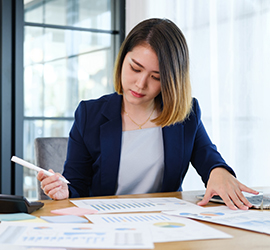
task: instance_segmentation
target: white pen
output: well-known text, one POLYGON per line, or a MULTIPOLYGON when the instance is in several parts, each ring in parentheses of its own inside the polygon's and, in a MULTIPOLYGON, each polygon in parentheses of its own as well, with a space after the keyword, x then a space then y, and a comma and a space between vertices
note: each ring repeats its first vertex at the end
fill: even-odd
MULTIPOLYGON (((11 161, 12 161, 28 168, 39 172, 39 171, 43 171, 45 175, 50 176, 54 175, 54 173, 52 173, 41 168, 35 165, 30 163, 15 156, 14 155, 11 159, 11 161)), ((70 182, 64 178, 61 177, 58 179, 68 184, 70 184, 70 182)))

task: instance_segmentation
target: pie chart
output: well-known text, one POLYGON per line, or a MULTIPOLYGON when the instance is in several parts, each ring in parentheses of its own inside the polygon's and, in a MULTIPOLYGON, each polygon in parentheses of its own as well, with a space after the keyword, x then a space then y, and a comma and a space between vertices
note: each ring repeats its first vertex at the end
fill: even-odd
POLYGON ((180 228, 185 226, 185 224, 172 222, 157 222, 159 223, 155 223, 154 226, 165 228, 180 228))
POLYGON ((205 213, 200 213, 201 215, 208 216, 220 216, 224 215, 224 213, 218 212, 213 212, 215 213, 211 212, 203 212, 205 213))

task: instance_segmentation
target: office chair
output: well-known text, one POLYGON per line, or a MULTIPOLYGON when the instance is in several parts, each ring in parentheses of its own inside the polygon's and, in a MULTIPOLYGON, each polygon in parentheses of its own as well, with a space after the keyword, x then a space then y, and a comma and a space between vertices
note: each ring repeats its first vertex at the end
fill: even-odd
MULTIPOLYGON (((46 170, 52 169, 53 171, 61 173, 63 172, 63 168, 66 157, 67 149, 68 138, 66 137, 45 137, 41 138, 36 138, 34 142, 35 146, 35 155, 36 165, 46 170)), ((38 180, 38 198, 39 200, 44 199, 42 200, 50 199, 43 191, 40 186, 40 182, 38 180)))

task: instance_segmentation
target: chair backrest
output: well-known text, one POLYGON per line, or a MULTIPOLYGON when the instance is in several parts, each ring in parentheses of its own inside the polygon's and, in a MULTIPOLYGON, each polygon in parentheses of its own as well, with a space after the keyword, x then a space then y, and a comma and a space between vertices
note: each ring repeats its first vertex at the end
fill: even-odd
MULTIPOLYGON (((44 137, 42 138, 36 138, 34 142, 35 146, 35 151, 36 165, 46 170, 52 169, 53 171, 61 173, 63 172, 63 168, 66 158, 68 139, 67 137, 44 137)), ((50 199, 47 195, 46 196, 40 186, 40 182, 38 180, 38 199, 50 199)))

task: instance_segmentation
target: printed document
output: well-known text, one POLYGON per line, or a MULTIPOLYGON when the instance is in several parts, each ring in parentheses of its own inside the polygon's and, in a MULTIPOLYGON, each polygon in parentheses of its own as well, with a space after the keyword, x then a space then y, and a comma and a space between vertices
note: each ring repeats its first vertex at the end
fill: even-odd
POLYGON ((241 209, 235 210, 231 210, 227 206, 207 207, 201 207, 197 206, 189 209, 182 209, 175 211, 163 211, 164 214, 171 215, 175 215, 183 217, 191 218, 204 221, 235 227, 254 231, 262 233, 270 234, 270 211, 266 210, 239 210, 241 209))
POLYGON ((72 224, 64 223, 66 224, 50 223, 30 223, 2 222, 0 225, 0 245, 2 250, 6 246, 22 246, 45 247, 56 247, 79 248, 92 248, 96 249, 100 248, 121 249, 151 249, 154 247, 150 231, 146 228, 141 228, 133 226, 119 227, 108 227, 94 225, 89 223, 85 224, 72 224))
POLYGON ((186 208, 190 207, 197 206, 197 205, 191 203, 174 197, 168 198, 148 198, 126 199, 97 199, 75 200, 70 200, 73 204, 81 208, 95 209, 100 213, 114 213, 135 212, 147 212, 156 211, 173 210, 177 210, 181 207, 186 207, 186 208))
POLYGON ((130 214, 111 214, 89 215, 85 216, 93 223, 99 225, 103 225, 104 227, 113 225, 114 226, 120 226, 124 228, 128 226, 138 226, 149 227, 152 234, 153 240, 155 243, 160 242, 180 241, 197 240, 208 239, 227 238, 231 238, 232 236, 210 227, 203 224, 190 219, 173 216, 168 215, 160 213, 132 213, 130 214))

